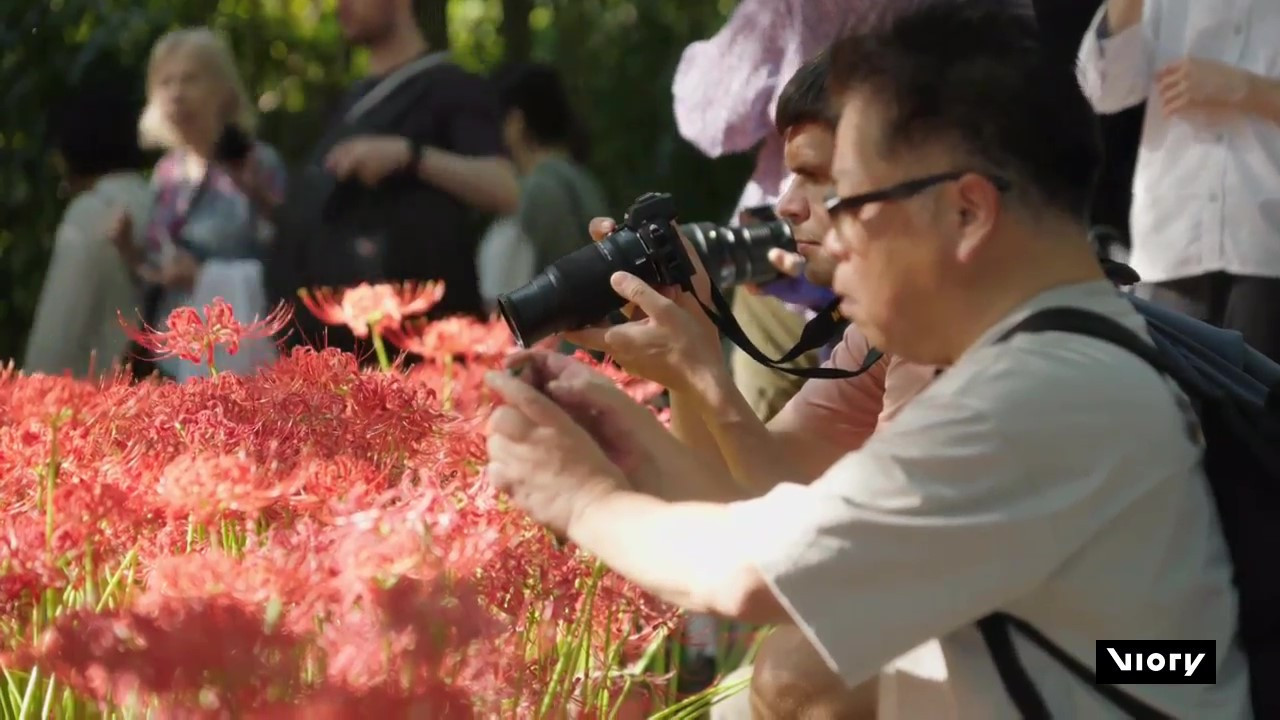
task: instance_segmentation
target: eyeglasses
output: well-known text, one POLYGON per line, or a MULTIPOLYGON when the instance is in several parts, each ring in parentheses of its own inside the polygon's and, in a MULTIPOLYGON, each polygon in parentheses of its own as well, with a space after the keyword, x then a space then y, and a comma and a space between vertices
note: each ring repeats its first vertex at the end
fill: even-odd
MULTIPOLYGON (((855 215, 866 205, 877 202, 898 201, 911 198, 936 185, 958 180, 972 171, 952 171, 906 181, 881 189, 846 197, 832 196, 826 202, 827 213, 833 221, 840 215, 855 215)), ((1000 193, 1008 192, 1012 185, 1008 180, 1002 177, 985 173, 977 173, 992 183, 1000 193)))

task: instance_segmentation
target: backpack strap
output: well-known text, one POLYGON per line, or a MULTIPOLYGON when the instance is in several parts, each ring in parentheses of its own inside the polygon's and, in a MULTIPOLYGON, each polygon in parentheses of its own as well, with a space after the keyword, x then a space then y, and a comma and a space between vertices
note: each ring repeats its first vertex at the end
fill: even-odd
POLYGON ((1135 720, 1173 720, 1173 716, 1160 711, 1113 685, 1098 683, 1095 671, 1074 657, 1025 621, 1003 612, 997 612, 985 616, 976 623, 991 655, 1003 686, 1023 720, 1050 720, 1052 715, 1029 674, 1021 662, 1012 638, 1012 631, 1016 630, 1062 666, 1083 683, 1090 687, 1114 706, 1135 720))
MULTIPOLYGON (((1015 630, 1117 708, 1135 720, 1169 720, 1172 716, 1160 711, 1113 685, 1098 683, 1095 671, 1074 657, 1024 620, 1002 612, 995 612, 977 621, 977 627, 991 655, 1003 686, 1022 718, 1029 720, 1049 720, 1052 716, 1042 697, 1018 656, 1012 637, 1015 630)), ((1025 332, 1066 332, 1094 338, 1117 346, 1139 357, 1161 374, 1172 376, 1172 370, 1157 349, 1121 323, 1100 314, 1078 308, 1056 307, 1035 313, 1018 323, 999 337, 998 343, 1025 332)))
POLYGON ((1018 334, 1041 332, 1065 332, 1091 337, 1117 346, 1137 356, 1162 374, 1171 374, 1172 370, 1154 345, 1144 340, 1136 333, 1117 321, 1092 311, 1069 307, 1056 307, 1037 312, 1024 319, 1002 334, 996 342, 1003 342, 1018 334))

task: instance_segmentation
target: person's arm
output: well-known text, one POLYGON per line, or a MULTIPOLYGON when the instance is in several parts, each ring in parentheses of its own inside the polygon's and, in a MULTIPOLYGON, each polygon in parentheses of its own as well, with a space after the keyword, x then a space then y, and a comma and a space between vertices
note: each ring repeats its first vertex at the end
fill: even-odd
MULTIPOLYGON (((737 482, 753 496, 765 493, 782 482, 806 483, 817 477, 843 455, 861 446, 876 429, 883 402, 888 362, 886 358, 856 378, 833 380, 812 380, 805 383, 795 397, 766 425, 756 416, 727 373, 710 374, 700 380, 697 401, 701 406, 700 426, 712 438, 718 453, 737 482)), ((860 367, 870 347, 861 334, 851 327, 835 350, 828 366, 851 370, 860 367)))
MULTIPOLYGON (((98 295, 104 263, 120 261, 107 254, 115 252, 101 235, 105 229, 96 226, 103 218, 90 211, 88 198, 82 198, 69 207, 57 231, 53 253, 48 267, 30 331, 23 366, 24 371, 56 374, 69 370, 80 370, 87 367, 89 350, 83 340, 90 336, 91 323, 99 309, 98 295)), ((109 363, 115 358, 98 358, 99 363, 109 363)))
POLYGON ((495 155, 483 157, 468 156, 434 147, 423 147, 419 155, 416 169, 418 177, 424 181, 438 187, 477 209, 502 215, 514 213, 518 209, 519 199, 519 187, 514 166, 507 158, 495 155))
POLYGON ((1280 126, 1280 79, 1251 74, 1248 83, 1248 88, 1241 107, 1248 113, 1265 120, 1274 125, 1280 126))
POLYGON ((736 526, 728 505, 702 502, 671 502, 640 492, 620 491, 604 496, 584 507, 569 528, 569 537, 616 572, 660 598, 691 612, 707 612, 760 624, 774 624, 788 617, 779 602, 769 593, 759 572, 751 566, 746 548, 751 544, 742 535, 745 528, 736 526))
POLYGON ((865 448, 845 456, 809 487, 785 483, 761 498, 724 505, 670 503, 618 491, 584 506, 569 529, 572 539, 639 586, 681 606, 753 622, 774 623, 784 615, 798 626, 825 661, 850 687, 871 677, 886 662, 927 639, 943 636, 1036 587, 1114 516, 1097 510, 1140 496, 1141 488, 1099 483, 1086 466, 1034 473, 1016 443, 1051 439, 1043 427, 1015 428, 1013 437, 1003 432, 983 409, 947 392, 917 397, 889 433, 879 434, 865 448), (937 601, 938 588, 956 588, 944 604, 937 601))
POLYGON ((768 109, 778 85, 787 79, 779 77, 789 38, 794 34, 790 3, 783 0, 744 0, 738 4, 726 25, 711 38, 693 43, 686 47, 677 66, 672 88, 674 113, 679 134, 706 156, 715 157, 749 150, 773 130, 768 109))
POLYGON ((514 164, 506 157, 502 135, 502 112, 491 87, 482 79, 469 75, 461 75, 448 88, 449 105, 443 109, 446 119, 445 147, 428 146, 421 149, 417 156, 416 169, 419 179, 438 187, 480 210, 501 215, 509 215, 518 212, 520 189, 514 164))
POLYGON ((1116 113, 1143 102, 1150 91, 1154 75, 1153 58, 1157 20, 1156 0, 1107 0, 1098 12, 1083 38, 1078 57, 1077 74, 1082 90, 1096 111, 1103 114, 1116 113))

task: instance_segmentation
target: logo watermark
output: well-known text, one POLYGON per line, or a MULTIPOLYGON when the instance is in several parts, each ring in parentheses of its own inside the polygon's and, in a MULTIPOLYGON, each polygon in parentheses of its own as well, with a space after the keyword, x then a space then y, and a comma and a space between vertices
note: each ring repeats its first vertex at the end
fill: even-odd
POLYGON ((1216 684, 1216 643, 1212 640, 1098 640, 1096 644, 1096 666, 1097 681, 1101 684, 1139 685, 1144 684, 1216 684))

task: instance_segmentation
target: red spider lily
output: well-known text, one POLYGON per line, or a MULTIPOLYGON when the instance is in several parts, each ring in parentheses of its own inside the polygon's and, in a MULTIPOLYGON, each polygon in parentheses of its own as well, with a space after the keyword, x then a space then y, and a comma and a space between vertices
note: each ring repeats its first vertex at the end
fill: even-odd
POLYGON ((204 318, 192 307, 176 307, 167 318, 167 331, 160 331, 144 323, 137 329, 118 314, 120 324, 132 340, 161 357, 177 357, 195 363, 206 362, 212 366, 215 350, 221 346, 230 354, 235 354, 243 340, 273 336, 284 328, 291 317, 291 311, 284 303, 280 304, 265 318, 245 326, 235 318, 233 308, 222 297, 215 297, 211 304, 204 306, 204 318))
MULTIPOLYGON (((577 708, 608 688, 618 706, 617 669, 638 660, 653 638, 673 626, 673 612, 571 545, 562 547, 484 481, 484 422, 493 404, 482 383, 483 371, 498 367, 509 346, 496 353, 471 352, 459 364, 423 362, 408 372, 364 372, 350 354, 297 348, 253 376, 218 375, 206 382, 179 384, 117 378, 89 382, 0 371, 0 667, 0 693, 41 703, 52 692, 59 712, 76 717, 135 706, 149 717, 340 718, 357 717, 526 718, 607 716, 598 706, 577 708), (564 672, 559 659, 563 652, 590 660, 592 670, 564 672)), ((458 348, 458 337, 480 350, 493 325, 450 321, 418 338, 430 358, 458 348)), ((205 343, 230 343, 245 332, 230 313, 210 307, 187 341, 202 358, 205 343)), ((605 365, 603 369, 637 396, 649 396, 653 388, 605 365)), ((619 717, 648 708, 648 695, 628 699, 619 717)), ((657 673, 645 673, 639 687, 663 683, 657 673)), ((167 331, 181 347, 181 321, 167 331)))
POLYGON ((440 281, 372 285, 365 283, 338 291, 329 288, 301 289, 297 292, 305 307, 326 325, 346 325, 356 337, 368 337, 371 328, 381 334, 398 327, 404 318, 426 313, 442 299, 446 286, 440 281))
POLYGON ((497 318, 484 322, 465 316, 456 316, 432 322, 407 323, 402 327, 389 328, 383 337, 402 350, 427 359, 499 357, 509 352, 514 342, 513 336, 505 322, 497 318))

